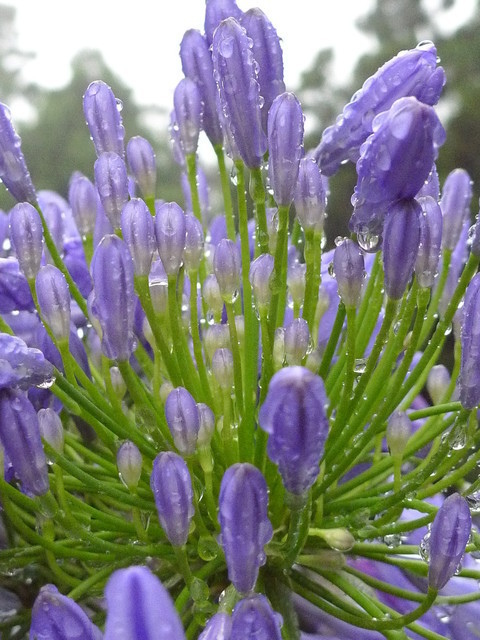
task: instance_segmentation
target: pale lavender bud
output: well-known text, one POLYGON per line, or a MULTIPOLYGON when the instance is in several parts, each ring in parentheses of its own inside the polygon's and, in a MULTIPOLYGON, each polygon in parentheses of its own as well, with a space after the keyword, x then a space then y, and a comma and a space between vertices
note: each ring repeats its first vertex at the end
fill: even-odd
POLYGON ((110 234, 114 234, 114 229, 106 214, 102 204, 98 196, 98 201, 97 216, 95 221, 95 225, 93 235, 93 244, 94 248, 96 248, 104 236, 110 234))
POLYGON ((272 609, 266 597, 260 594, 252 594, 252 595, 238 602, 233 612, 232 619, 232 628, 230 640, 281 640, 282 636, 281 632, 282 620, 281 616, 272 609))
POLYGON ((267 148, 266 139, 261 122, 260 96, 258 83, 256 79, 255 62, 250 46, 250 41, 244 30, 234 18, 226 18, 217 28, 214 34, 212 47, 214 72, 219 92, 221 108, 231 136, 243 162, 250 168, 261 167, 263 156, 267 148))
POLYGON ((175 546, 183 546, 187 541, 191 519, 194 513, 193 500, 193 492, 191 478, 185 461, 177 454, 173 452, 161 452, 154 460, 150 483, 153 494, 160 523, 170 543, 175 546))
POLYGON ((18 260, 21 270, 28 280, 34 279, 40 268, 43 250, 43 229, 41 219, 36 209, 30 204, 25 201, 14 206, 10 213, 10 228, 11 238, 18 260))
POLYGON ((198 434, 197 443, 199 447, 207 446, 210 442, 213 436, 215 427, 215 416, 212 410, 205 403, 198 403, 197 406, 199 414, 199 418, 200 424, 198 434))
POLYGON ((212 360, 213 356, 217 349, 226 348, 230 348, 230 341, 228 324, 213 324, 206 329, 204 336, 204 344, 205 350, 210 360, 212 360))
POLYGON ((39 426, 40 436, 58 453, 63 453, 64 445, 64 432, 61 420, 58 414, 51 408, 43 408, 38 411, 37 415, 39 426))
POLYGON ((459 380, 460 401, 465 409, 471 410, 480 403, 480 321, 480 276, 478 272, 472 279, 467 287, 463 310, 463 320, 461 332, 461 364, 459 380))
POLYGON ((35 288, 42 319, 47 323, 53 335, 56 339, 61 341, 68 340, 70 332, 71 310, 70 305, 71 301, 69 289, 64 275, 58 268, 52 265, 46 265, 40 269, 36 277, 35 288))
POLYGON ((400 201, 391 206, 385 220, 383 243, 383 257, 385 290, 390 299, 397 300, 402 297, 412 276, 417 256, 420 239, 420 218, 422 214, 421 207, 415 199, 400 201))
POLYGON ((73 600, 66 596, 62 595, 54 585, 48 584, 42 587, 33 605, 29 639, 34 640, 77 640, 81 638, 85 640, 101 640, 103 636, 99 628, 92 623, 82 608, 73 600))
POLYGON ((106 152, 114 152, 123 158, 124 152, 124 135, 125 133, 119 108, 120 104, 115 97, 110 87, 105 83, 101 81, 94 81, 88 87, 83 98, 83 106, 85 118, 98 156, 106 152))
POLYGON ((98 207, 98 193, 93 184, 86 176, 78 175, 73 178, 70 184, 68 197, 70 206, 79 231, 83 235, 87 235, 92 233, 95 225, 98 207))
POLYGON ((126 384, 120 371, 117 366, 110 366, 110 377, 113 389, 117 397, 121 400, 125 395, 127 388, 126 384))
POLYGON ((100 155, 95 162, 94 168, 95 178, 95 182, 105 213, 114 229, 120 229, 120 219, 122 208, 129 198, 127 172, 125 163, 122 157, 113 152, 105 152, 100 155))
POLYGON ((440 202, 439 202, 443 215, 443 226, 442 247, 453 250, 459 240, 464 223, 470 218, 470 204, 472 196, 472 182, 468 173, 463 169, 456 169, 450 172, 445 181, 440 202))
POLYGON ((185 217, 186 230, 184 256, 185 269, 188 271, 194 269, 199 269, 204 249, 204 238, 202 226, 199 220, 193 214, 186 214, 185 217))
POLYGON ((419 198, 428 196, 432 197, 436 201, 438 201, 440 197, 440 189, 439 178, 435 163, 434 163, 431 171, 424 184, 418 193, 416 197, 419 198))
POLYGON ((227 348, 220 348, 215 351, 212 360, 212 372, 219 386, 222 390, 227 391, 231 389, 234 383, 234 365, 233 356, 231 350, 227 348))
POLYGON ((427 390, 434 404, 440 404, 450 384, 451 380, 450 372, 444 364, 439 364, 432 367, 429 372, 426 384, 427 390))
POLYGON ((390 454, 394 457, 402 457, 412 432, 412 424, 406 413, 402 411, 396 411, 388 418, 386 433, 386 439, 390 454))
POLYGON ((252 8, 243 14, 239 21, 246 31, 248 37, 252 39, 252 48, 253 56, 258 65, 258 80, 260 87, 260 93, 263 99, 262 112, 262 122, 264 131, 267 132, 267 119, 270 108, 275 98, 285 91, 285 85, 283 77, 283 55, 280 40, 274 27, 265 14, 258 8, 252 8))
POLYGON ((186 233, 186 227, 185 214, 178 204, 174 202, 160 204, 156 203, 155 206, 156 213, 155 220, 155 230, 158 252, 161 259, 167 275, 176 275, 182 264, 185 245, 186 233))
POLYGON ((220 22, 230 17, 240 20, 242 12, 237 5, 236 0, 206 0, 206 7, 204 27, 206 39, 209 47, 212 43, 213 35, 220 22))
POLYGON ((201 129, 203 109, 200 91, 194 81, 189 78, 183 78, 174 90, 174 106, 179 137, 184 154, 189 155, 195 154, 197 150, 199 134, 201 129))
POLYGON ((364 257, 357 244, 346 237, 341 243, 336 246, 333 257, 333 268, 338 287, 338 292, 341 299, 345 306, 354 308, 358 306, 361 298, 362 288, 365 276, 365 268, 364 257))
MULTIPOLYGON (((63 248, 65 233, 65 222, 63 213, 61 207, 55 202, 49 202, 44 205, 42 203, 42 212, 44 216, 47 227, 59 253, 63 253, 63 248)), ((49 261, 51 261, 51 257, 49 252, 45 247, 45 252, 49 261)))
POLYGON ((204 630, 200 635, 198 640, 230 640, 231 635, 232 619, 227 613, 222 612, 218 612, 211 617, 207 623, 204 630))
POLYGON ((191 455, 195 453, 197 445, 198 432, 200 427, 200 418, 197 405, 191 394, 184 387, 177 387, 170 392, 165 403, 165 414, 167 423, 173 437, 175 445, 182 455, 191 455))
POLYGON ((129 141, 127 145, 127 157, 128 165, 143 198, 151 198, 155 196, 156 180, 156 159, 154 151, 149 141, 140 136, 134 136, 129 141))
POLYGON ((125 485, 130 490, 135 489, 138 485, 140 479, 142 468, 142 456, 137 446, 132 441, 125 441, 120 447, 117 452, 116 461, 120 478, 125 485))
POLYGON ((438 269, 441 248, 443 225, 442 211, 436 201, 431 197, 428 196, 417 199, 423 211, 419 217, 420 225, 420 239, 417 257, 415 264, 415 272, 419 286, 425 288, 429 288, 433 286, 438 269))
POLYGON ((170 114, 170 117, 168 129, 170 136, 170 142, 172 153, 173 160, 181 167, 184 168, 186 163, 184 154, 179 135, 179 129, 176 117, 175 110, 173 109, 170 114))
POLYGON ((53 380, 53 366, 39 349, 33 348, 29 348, 25 342, 19 337, 2 332, 0 332, 0 388, 18 387, 26 389, 34 385, 39 386, 46 385, 53 380))
POLYGON ((203 128, 213 146, 222 144, 223 135, 217 110, 217 91, 213 73, 213 66, 211 53, 206 38, 197 30, 191 29, 185 33, 180 46, 180 55, 184 74, 196 83, 200 93, 204 108, 203 119, 203 128))
POLYGON ((214 274, 209 274, 205 279, 202 288, 202 295, 207 305, 208 309, 214 312, 221 312, 224 304, 217 279, 214 274))
POLYGON ((127 568, 115 571, 109 579, 105 588, 107 614, 105 628, 104 640, 156 640, 167 638, 174 640, 185 640, 185 636, 179 616, 175 609, 174 604, 168 592, 158 579, 147 567, 139 566, 132 566, 127 568))
POLYGON ((304 299, 305 289, 306 267, 305 263, 294 262, 288 266, 287 275, 287 286, 293 302, 298 305, 302 303, 304 299))
POLYGON ((246 593, 254 588, 258 576, 259 568, 265 564, 266 558, 264 547, 272 538, 273 530, 268 515, 268 494, 266 481, 261 472, 249 463, 237 463, 227 469, 222 479, 219 497, 219 513, 218 517, 221 529, 221 543, 224 550, 229 579, 239 592, 246 593))
POLYGON ((274 265, 274 257, 270 254, 261 254, 250 264, 249 279, 258 307, 267 307, 270 301, 272 293, 271 284, 272 286, 272 277, 274 265))
POLYGON ((153 218, 147 206, 143 200, 139 198, 133 198, 124 205, 121 215, 121 227, 123 238, 128 247, 134 263, 135 271, 136 275, 145 276, 149 274, 153 256, 156 246, 154 224, 153 218))
POLYGON ((47 463, 41 440, 37 414, 32 404, 24 392, 6 388, 0 390, 0 441, 22 485, 22 489, 27 493, 38 496, 43 495, 49 490, 47 463))
POLYGON ((92 294, 92 312, 99 321, 102 329, 102 351, 108 358, 122 361, 128 360, 134 349, 134 336, 133 332, 135 295, 134 290, 134 275, 133 262, 127 246, 121 239, 114 235, 106 235, 96 249, 92 260, 91 269, 94 286, 92 294))
POLYGON ((269 179, 274 198, 278 206, 289 206, 293 200, 298 177, 299 163, 304 153, 303 145, 304 123, 303 113, 299 102, 293 93, 286 92, 276 97, 272 104, 268 116, 269 179))
POLYGON ((328 419, 326 415, 327 399, 322 379, 304 367, 294 366, 283 368, 272 377, 266 398, 259 411, 259 426, 269 434, 267 451, 271 460, 278 464, 285 488, 292 494, 301 496, 314 484, 319 472, 319 463, 324 451, 324 445, 328 431, 328 419))
POLYGON ((286 327, 284 335, 284 344, 286 361, 288 365, 300 365, 303 359, 311 347, 311 339, 308 324, 303 318, 296 318, 286 327))
POLYGON ((307 156, 300 160, 297 182, 294 195, 294 201, 296 213, 299 221, 304 230, 311 229, 320 231, 323 229, 327 199, 325 179, 321 175, 318 165, 313 158, 307 156))
POLYGON ((466 500, 458 492, 447 497, 437 512, 432 525, 429 541, 429 550, 430 556, 429 560, 428 583, 429 587, 438 591, 444 587, 457 570, 464 554, 470 536, 472 521, 470 511, 466 500))
POLYGON ((11 114, 9 108, 0 102, 0 179, 15 199, 19 202, 28 202, 34 204, 36 203, 36 194, 21 148, 21 140, 14 128, 11 119, 11 114))
POLYGON ((215 248, 214 259, 213 263, 214 271, 219 287, 220 292, 224 301, 231 302, 237 298, 240 284, 240 275, 241 261, 238 247, 232 240, 226 239, 222 239, 215 248))

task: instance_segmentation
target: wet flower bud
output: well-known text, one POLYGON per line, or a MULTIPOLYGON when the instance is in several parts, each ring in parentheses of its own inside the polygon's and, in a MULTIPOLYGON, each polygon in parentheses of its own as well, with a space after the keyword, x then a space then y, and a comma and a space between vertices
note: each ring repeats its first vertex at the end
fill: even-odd
POLYGON ((190 475, 185 461, 177 454, 173 452, 161 452, 154 460, 150 483, 153 494, 160 523, 170 543, 175 546, 183 546, 186 542, 188 537, 190 522, 194 514, 192 485, 190 475))
POLYGON ((70 206, 79 231, 83 235, 87 235, 92 233, 95 225, 98 207, 98 193, 93 184, 86 176, 78 175, 71 180, 68 197, 70 206))
POLYGON ((127 170, 123 158, 115 153, 111 152, 101 153, 94 165, 95 182, 105 213, 111 224, 114 229, 120 228, 120 219, 122 208, 129 198, 127 170))
POLYGON ((197 150, 198 140, 202 122, 202 116, 203 110, 200 91, 194 81, 189 78, 184 78, 178 84, 174 92, 174 105, 177 124, 179 129, 178 134, 185 155, 195 154, 197 150))
POLYGON ((101 640, 102 636, 100 629, 93 624, 80 606, 72 599, 61 594, 53 584, 47 584, 41 588, 33 606, 30 633, 30 639, 34 640, 46 638, 50 640, 76 640, 80 637, 84 640, 101 640))
POLYGON ((153 256, 156 246, 154 224, 153 218, 147 206, 143 200, 139 198, 133 198, 124 204, 121 214, 121 227, 123 238, 127 245, 133 260, 136 275, 145 276, 149 274, 153 256))
POLYGON ((445 499, 442 505, 438 510, 432 525, 429 541, 429 547, 430 557, 429 562, 428 581, 429 587, 438 590, 443 588, 458 569, 470 536, 472 521, 470 511, 466 501, 459 493, 454 493, 445 499))
POLYGON ((415 266, 415 272, 419 286, 423 288, 429 288, 433 286, 438 269, 440 255, 442 236, 443 222, 441 209, 435 200, 428 196, 417 199, 422 209, 422 213, 419 218, 420 226, 420 241, 415 266))
POLYGON ((94 81, 88 87, 83 98, 83 105, 84 113, 90 133, 98 157, 104 152, 114 152, 123 158, 124 152, 124 133, 125 133, 119 108, 120 103, 116 99, 110 87, 105 83, 101 81, 94 81))
POLYGON ((300 160, 303 155, 303 136, 304 132, 303 113, 299 102, 293 93, 283 93, 275 98, 268 114, 269 179, 274 198, 278 206, 289 206, 293 200, 298 174, 300 160))
POLYGON ((149 275, 149 288, 153 306, 156 313, 162 314, 166 312, 168 305, 168 278, 161 260, 159 259, 153 261, 149 275))
POLYGON ((311 339, 308 324, 303 318, 296 318, 286 327, 284 335, 285 354, 286 360, 288 365, 300 365, 303 359, 311 346, 311 339))
POLYGON ((43 230, 41 218, 35 208, 30 204, 25 201, 14 206, 10 213, 10 233, 13 244, 21 270, 28 280, 34 279, 40 267, 43 250, 43 230))
POLYGON ((270 254, 261 254, 250 264, 249 279, 258 307, 265 307, 269 305, 272 293, 271 287, 274 264, 274 257, 270 254))
POLYGON ((222 390, 227 391, 231 389, 234 383, 234 365, 232 353, 228 348, 220 348, 215 351, 212 360, 212 371, 217 383, 222 390))
POLYGON ((223 305, 223 299, 221 295, 219 285, 215 275, 210 273, 205 279, 202 288, 202 295, 208 307, 208 309, 214 312, 221 312, 223 305))
POLYGON ((270 541, 273 531, 268 515, 268 495, 266 482, 261 472, 249 463, 237 463, 227 469, 222 479, 219 497, 219 521, 221 529, 221 542, 225 555, 229 579, 239 592, 246 593, 254 588, 258 575, 259 569, 266 561, 264 546, 270 541))
POLYGON ((218 612, 211 617, 207 623, 204 630, 200 635, 198 640, 230 640, 232 621, 230 616, 226 613, 222 612, 218 612))
POLYGON ((461 363, 460 374, 458 383, 460 391, 460 401, 465 409, 471 410, 480 403, 480 280, 480 274, 477 273, 470 282, 466 291, 463 312, 463 320, 461 332, 461 363))
POLYGON ((215 429, 215 416, 212 410, 205 403, 198 403, 197 406, 199 414, 200 425, 199 428, 197 441, 198 447, 204 447, 209 445, 215 429))
POLYGON ((128 165, 143 198, 153 198, 155 195, 156 181, 156 159, 154 151, 149 141, 140 136, 134 136, 129 141, 126 148, 128 165))
POLYGON ((5 388, 0 390, 0 441, 22 485, 22 489, 27 493, 38 496, 44 495, 49 490, 49 484, 46 459, 41 440, 37 414, 31 402, 23 392, 5 388))
POLYGON ((132 441, 125 441, 120 447, 117 452, 116 462, 119 475, 122 480, 129 490, 136 489, 137 486, 140 479, 142 468, 142 456, 137 446, 132 441))
POLYGON ((427 390, 434 404, 440 404, 445 393, 450 385, 451 377, 446 365, 438 364, 440 365, 435 365, 431 368, 426 382, 427 390))
POLYGON ((328 419, 326 415, 327 400, 322 379, 304 367, 293 366, 283 368, 272 377, 266 398, 259 411, 259 426, 269 434, 267 451, 270 459, 278 465, 285 487, 290 493, 301 496, 313 485, 319 472, 319 465, 328 431, 328 419))
POLYGON ((108 358, 122 361, 128 360, 134 349, 134 341, 133 330, 135 297, 134 290, 134 275, 133 262, 126 244, 121 239, 114 235, 106 235, 96 249, 92 260, 91 269, 94 286, 91 307, 93 313, 100 323, 102 330, 102 351, 108 358))
POLYGON ((233 612, 232 619, 232 629, 230 640, 281 640, 282 636, 281 633, 282 619, 280 615, 273 611, 266 597, 260 594, 252 594, 252 595, 238 602, 233 612))
POLYGON ((288 266, 287 277, 287 286, 293 302, 298 305, 302 303, 304 299, 305 289, 306 265, 303 263, 294 262, 288 266))
POLYGON ((51 408, 45 408, 38 411, 37 415, 39 426, 40 435, 53 449, 59 453, 63 453, 64 445, 64 434, 62 422, 58 414, 51 408))
POLYGON ((294 196, 294 201, 296 213, 299 221, 304 230, 310 229, 319 231, 323 230, 327 197, 326 186, 326 181, 322 176, 316 162, 310 157, 305 157, 300 160, 297 181, 294 196))
POLYGON ((173 437, 175 445, 182 455, 191 455, 196 452, 198 433, 200 426, 200 418, 197 405, 191 394, 184 387, 177 387, 171 391, 166 400, 165 405, 165 410, 166 420, 173 437))
POLYGON ((240 284, 240 275, 241 261, 238 247, 234 242, 228 239, 222 239, 218 244, 215 249, 213 265, 214 271, 222 298, 225 302, 229 303, 237 298, 240 284))
POLYGON ((11 387, 19 387, 23 389, 27 389, 34 385, 38 386, 47 385, 53 381, 53 366, 39 349, 33 348, 29 348, 25 342, 19 337, 0 332, 0 389, 11 387))
POLYGON ((412 276, 417 256, 420 239, 420 225, 421 207, 415 199, 403 200, 391 206, 385 221, 383 244, 383 256, 385 289, 388 296, 396 301, 402 297, 412 276))
POLYGON ((356 308, 360 302, 365 273, 364 257, 357 244, 346 237, 341 243, 336 246, 333 257, 333 267, 338 287, 339 296, 346 307, 356 308))
POLYGON ((265 134, 262 128, 261 118, 259 86, 256 79, 255 64, 250 46, 250 41, 244 30, 234 18, 228 18, 219 24, 213 36, 212 49, 214 72, 218 88, 223 115, 236 149, 246 166, 250 168, 260 167, 267 147, 265 134))
POLYGON ((396 411, 390 415, 388 420, 386 432, 386 439, 390 454, 394 457, 402 457, 406 446, 412 432, 412 424, 406 413, 402 411, 396 411))
POLYGON ((199 269, 204 249, 204 238, 202 226, 199 220, 193 215, 187 213, 185 217, 186 229, 184 259, 185 269, 188 271, 194 269, 199 269))
POLYGON ((167 275, 176 275, 182 264, 186 235, 186 227, 185 214, 178 204, 174 202, 160 204, 156 203, 155 206, 156 213, 155 220, 155 230, 158 252, 161 259, 167 275))
POLYGON ((35 289, 42 318, 46 321, 54 337, 58 340, 68 340, 70 332, 71 311, 70 302, 71 302, 69 289, 64 275, 58 268, 52 265, 46 265, 40 269, 36 277, 35 289))
POLYGON ((110 377, 113 389, 117 397, 121 400, 125 395, 127 387, 120 371, 118 367, 114 366, 110 366, 110 377))
POLYGON ((206 6, 204 28, 208 46, 212 45, 213 35, 215 30, 223 19, 232 17, 238 20, 242 17, 242 12, 237 5, 236 0, 206 0, 206 6))
POLYGON ((14 311, 20 311, 24 310, 33 311, 34 304, 28 282, 24 275, 20 270, 17 258, 16 257, 0 258, 0 313, 5 314, 14 311))
POLYGON ((443 229, 442 244, 443 248, 453 250, 458 242, 464 224, 470 217, 470 204, 472 196, 472 182, 468 173, 463 169, 456 169, 450 172, 445 181, 440 202, 439 202, 443 217, 443 229))
POLYGON ((107 611, 104 640, 156 640, 169 637, 173 640, 186 640, 180 619, 168 592, 158 579, 147 567, 139 566, 132 566, 128 568, 115 571, 109 579, 105 588, 106 606, 107 611))
POLYGON ((0 102, 0 179, 15 199, 19 202, 27 202, 35 204, 36 200, 36 194, 21 148, 21 139, 14 129, 9 108, 0 102))
POLYGON ((209 326, 204 336, 204 344, 207 355, 210 360, 211 361, 215 352, 217 349, 230 347, 229 326, 225 324, 214 324, 209 326))

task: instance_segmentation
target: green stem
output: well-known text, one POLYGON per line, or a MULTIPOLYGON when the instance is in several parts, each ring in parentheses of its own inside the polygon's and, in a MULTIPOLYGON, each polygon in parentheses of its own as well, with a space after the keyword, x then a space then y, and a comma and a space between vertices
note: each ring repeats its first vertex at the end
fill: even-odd
POLYGON ((195 216, 204 227, 203 223, 197 183, 197 163, 195 154, 186 154, 187 174, 191 197, 192 205, 192 209, 195 216))
POLYGON ((225 159, 223 147, 222 145, 215 145, 214 150, 216 154, 220 177, 223 198, 223 202, 225 210, 225 215, 227 230, 227 235, 230 240, 235 241, 236 236, 235 229, 234 215, 233 210, 229 176, 228 176, 225 164, 225 159))
POLYGON ((256 238, 257 250, 255 255, 269 253, 269 239, 266 214, 265 197, 265 191, 260 167, 251 168, 251 181, 252 185, 251 194, 255 204, 256 222, 256 238))

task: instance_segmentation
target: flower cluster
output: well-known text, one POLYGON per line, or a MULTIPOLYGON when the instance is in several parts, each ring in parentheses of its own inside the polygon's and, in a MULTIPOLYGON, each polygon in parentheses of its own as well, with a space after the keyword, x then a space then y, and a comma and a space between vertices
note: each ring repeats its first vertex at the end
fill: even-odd
POLYGON ((445 79, 431 42, 397 55, 364 84, 311 153, 303 148, 304 118, 299 100, 284 86, 281 40, 261 9, 243 12, 233 0, 207 0, 204 32, 189 30, 179 49, 185 76, 175 90, 171 120, 172 156, 182 170, 185 204, 163 201, 152 144, 137 135, 127 141, 115 95, 103 81, 92 82, 83 96, 84 113, 97 156, 91 178, 73 172, 67 199, 50 191, 35 191, 7 106, 0 105, 0 178, 19 203, 0 217, 0 448, 1 453, 0 626, 5 638, 117 640, 292 640, 410 638, 473 640, 480 632, 477 514, 480 506, 478 407, 480 403, 480 232, 470 221, 471 179, 463 169, 453 170, 440 187, 434 163, 446 134, 435 110, 445 79), (347 160, 356 162, 358 180, 352 197, 351 238, 337 238, 328 252, 323 231, 330 177, 347 160), (196 148, 203 131, 214 148, 223 200, 222 214, 212 211, 196 148), (446 348, 454 350, 450 370, 443 364, 446 348))

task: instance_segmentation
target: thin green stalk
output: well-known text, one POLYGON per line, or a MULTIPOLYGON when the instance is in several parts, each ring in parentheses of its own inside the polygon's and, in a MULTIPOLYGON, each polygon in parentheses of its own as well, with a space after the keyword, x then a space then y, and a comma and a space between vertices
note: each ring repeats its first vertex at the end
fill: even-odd
POLYGON ((195 216, 203 226, 202 214, 201 209, 198 191, 197 178, 197 163, 195 154, 187 154, 186 157, 187 171, 187 175, 190 191, 192 203, 192 210, 195 216))
POLYGON ((318 299, 320 283, 321 253, 321 232, 317 232, 310 228, 305 230, 305 241, 304 256, 306 265, 305 286, 305 291, 302 316, 308 324, 312 337, 314 336, 314 329, 313 325, 318 299))
POLYGON ((256 240, 257 248, 255 255, 263 254, 269 252, 269 237, 267 224, 265 200, 265 191, 260 167, 251 168, 251 194, 255 205, 256 223, 256 240))
POLYGON ((235 229, 235 225, 229 176, 226 169, 225 162, 224 150, 222 145, 215 145, 214 149, 217 159, 221 183, 223 200, 227 230, 227 235, 230 240, 235 241, 236 236, 235 229))

